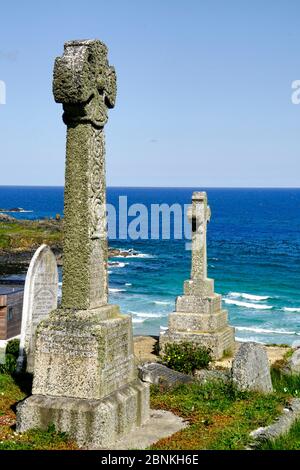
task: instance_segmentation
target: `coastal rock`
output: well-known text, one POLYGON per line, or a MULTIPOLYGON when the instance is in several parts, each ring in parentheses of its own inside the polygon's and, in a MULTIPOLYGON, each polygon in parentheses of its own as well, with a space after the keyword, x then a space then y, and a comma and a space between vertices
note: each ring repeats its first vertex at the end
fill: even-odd
POLYGON ((143 382, 159 385, 159 384, 164 385, 170 388, 180 384, 193 382, 194 378, 190 376, 173 370, 161 364, 155 363, 147 363, 138 367, 139 377, 143 382))
POLYGON ((14 212, 19 213, 24 212, 26 211, 22 208, 14 207, 16 208, 3 209, 5 208, 0 208, 0 212, 14 212))
POLYGON ((264 347, 257 343, 252 342, 242 343, 233 361, 232 368, 232 380, 240 390, 249 390, 258 391, 264 393, 271 393, 273 390, 267 353, 264 347))
POLYGON ((116 248, 109 248, 109 251, 108 256, 111 257, 125 257, 123 258, 129 257, 133 257, 138 255, 138 253, 134 250, 132 249, 124 250, 116 248))
POLYGON ((10 222, 15 220, 15 218, 6 214, 0 213, 0 222, 10 222))

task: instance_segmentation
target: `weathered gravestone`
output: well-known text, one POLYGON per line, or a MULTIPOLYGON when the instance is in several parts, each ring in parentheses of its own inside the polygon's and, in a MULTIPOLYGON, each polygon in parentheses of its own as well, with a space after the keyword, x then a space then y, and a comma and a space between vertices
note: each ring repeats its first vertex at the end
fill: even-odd
POLYGON ((36 251, 30 263, 26 277, 23 302, 22 319, 19 356, 17 364, 17 370, 20 371, 26 367, 26 371, 32 373, 34 368, 35 335, 37 326, 51 311, 57 309, 58 285, 58 273, 55 255, 47 245, 43 244, 36 251))
POLYGON ((241 345, 232 363, 232 380, 240 390, 249 390, 258 391, 264 393, 269 393, 273 390, 271 378, 270 369, 268 358, 265 348, 260 344, 252 342, 246 342, 241 345))
POLYGON ((210 219, 210 209, 207 203, 207 196, 205 192, 194 192, 192 198, 192 204, 189 208, 188 217, 192 225, 192 256, 191 279, 184 282, 184 295, 177 297, 175 311, 169 315, 169 321, 168 330, 161 334, 160 339, 160 346, 163 351, 165 343, 175 343, 186 341, 210 348, 215 359, 221 358, 225 352, 229 353, 233 352, 234 346, 234 328, 228 325, 227 318, 227 311, 222 309, 221 300, 221 295, 214 293, 214 280, 207 278, 207 254, 206 239, 207 223, 210 219))
POLYGON ((283 370, 284 373, 291 374, 296 374, 294 375, 300 374, 300 349, 298 348, 293 352, 292 356, 288 358, 287 363, 283 370))
POLYGON ((64 50, 64 55, 55 60, 53 89, 55 100, 64 106, 63 120, 67 126, 67 143, 64 216, 64 258, 61 306, 37 327, 33 390, 33 395, 17 406, 17 430, 22 432, 31 428, 46 428, 52 422, 59 431, 68 432, 81 446, 106 447, 112 445, 118 438, 145 422, 149 416, 149 386, 138 379, 134 359, 131 316, 121 315, 117 305, 108 305, 106 209, 105 155, 104 144, 104 126, 107 120, 107 109, 114 107, 116 92, 116 78, 114 68, 108 65, 106 45, 97 40, 67 41, 64 50))

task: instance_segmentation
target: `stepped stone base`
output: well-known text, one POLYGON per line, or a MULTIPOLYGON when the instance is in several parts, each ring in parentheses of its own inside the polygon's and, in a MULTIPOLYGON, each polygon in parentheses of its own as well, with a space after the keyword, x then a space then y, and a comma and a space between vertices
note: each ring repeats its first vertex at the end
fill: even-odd
POLYGON ((33 395, 36 395, 91 399, 102 399, 135 380, 137 376, 134 358, 131 317, 120 313, 119 308, 113 305, 108 305, 95 309, 74 312, 64 309, 55 310, 37 328, 34 378, 33 385, 33 395))
MULTIPOLYGON (((202 346, 210 348, 212 351, 212 355, 213 359, 217 360, 223 357, 224 353, 229 354, 233 353, 235 341, 234 336, 234 327, 227 326, 221 330, 213 332, 195 331, 176 331, 168 329, 166 332, 160 335, 160 347, 162 352, 166 343, 177 343, 185 341, 202 346)), ((174 316, 178 314, 175 312, 174 316)))
POLYGON ((221 330, 227 326, 227 310, 220 310, 219 312, 212 314, 208 314, 190 313, 177 311, 170 314, 169 317, 169 330, 174 331, 181 332, 179 331, 188 332, 196 331, 211 332, 221 330))
POLYGON ((54 424, 57 430, 68 433, 82 447, 108 447, 129 432, 146 422, 149 417, 149 386, 138 379, 134 358, 131 317, 121 314, 118 307, 113 305, 106 305, 95 309, 75 311, 61 308, 54 311, 36 329, 36 345, 33 387, 33 395, 17 406, 17 431, 22 432, 32 428, 46 429, 50 424, 54 424))
POLYGON ((137 379, 104 398, 99 400, 64 397, 55 397, 39 395, 32 395, 17 406, 17 432, 22 432, 34 428, 45 429, 53 423, 56 429, 67 434, 77 442, 80 447, 108 447, 131 431, 145 423, 149 418, 149 385, 144 383, 137 379))

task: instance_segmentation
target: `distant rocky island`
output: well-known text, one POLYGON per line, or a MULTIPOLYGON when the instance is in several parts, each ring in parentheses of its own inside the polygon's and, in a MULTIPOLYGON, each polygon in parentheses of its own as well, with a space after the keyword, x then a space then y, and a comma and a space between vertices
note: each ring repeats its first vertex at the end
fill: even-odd
POLYGON ((5 213, 18 213, 29 212, 33 212, 30 210, 26 210, 22 208, 14 208, 6 209, 0 208, 0 212, 5 213))

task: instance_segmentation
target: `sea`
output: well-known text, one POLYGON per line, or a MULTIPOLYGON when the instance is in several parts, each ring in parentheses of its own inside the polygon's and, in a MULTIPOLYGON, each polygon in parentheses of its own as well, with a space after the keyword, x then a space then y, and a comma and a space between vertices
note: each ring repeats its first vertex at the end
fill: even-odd
MULTIPOLYGON (((208 248, 208 275, 215 280, 215 291, 223 295, 223 307, 228 310, 230 324, 235 327, 236 339, 240 341, 253 341, 269 344, 300 344, 300 189, 155 188, 109 187, 107 191, 107 202, 116 209, 117 228, 110 233, 109 245, 127 251, 130 256, 109 259, 109 302, 119 304, 123 312, 132 316, 134 335, 157 335, 167 327, 168 314, 174 310, 176 297, 183 293, 183 282, 190 277, 191 252, 187 247, 188 236, 180 239, 174 232, 175 219, 171 218, 170 237, 161 229, 154 237, 150 221, 145 211, 151 212, 152 204, 176 204, 183 208, 190 203, 193 190, 206 191, 211 209, 211 220, 208 226, 207 240, 208 248), (142 237, 124 235, 120 238, 118 223, 120 196, 130 209, 129 222, 135 220, 134 210, 142 205, 145 209, 142 216, 148 220, 148 227, 143 223, 142 237)), ((63 216, 63 187, 24 187, 2 186, 0 190, 0 208, 22 207, 25 212, 10 214, 21 219, 37 219, 55 217, 57 213, 63 216)))

